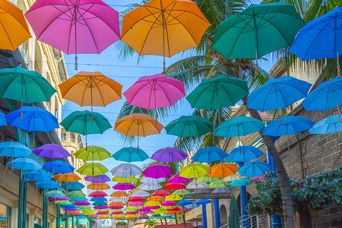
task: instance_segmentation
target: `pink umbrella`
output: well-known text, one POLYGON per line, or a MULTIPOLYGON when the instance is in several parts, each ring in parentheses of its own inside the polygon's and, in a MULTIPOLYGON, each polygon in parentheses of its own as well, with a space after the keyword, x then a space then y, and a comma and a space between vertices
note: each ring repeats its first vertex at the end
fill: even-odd
POLYGON ((185 96, 184 88, 184 84, 179 80, 160 74, 157 75, 140 77, 128 90, 124 92, 125 97, 130 105, 140 107, 148 110, 158 108, 170 106, 177 102, 177 101, 185 96))
MULTIPOLYGON (((96 54, 101 52, 120 38, 119 19, 119 13, 101 0, 37 0, 27 12, 25 15, 31 26, 38 40, 48 44, 68 54, 96 54)), ((77 63, 77 55, 76 57, 76 65, 77 63)))
POLYGON ((123 214, 125 212, 121 211, 115 211, 110 213, 114 215, 115 214, 123 214))
POLYGON ((146 206, 146 208, 149 208, 151 210, 159 209, 161 207, 159 206, 146 206))
POLYGON ((97 209, 107 209, 109 207, 105 206, 95 206, 92 208, 97 209))
POLYGON ((87 206, 91 204, 87 201, 76 201, 75 200, 74 205, 79 206, 87 206))
POLYGON ((162 164, 153 164, 149 166, 143 171, 144 176, 152 178, 165 178, 173 174, 173 172, 169 166, 162 164))
POLYGON ((177 202, 173 201, 164 201, 160 204, 163 206, 173 206, 177 205, 177 202))
POLYGON ((121 209, 124 207, 122 206, 108 206, 109 209, 114 209, 112 210, 121 209))
POLYGON ((131 190, 135 188, 135 186, 133 184, 129 183, 118 183, 112 187, 113 189, 118 190, 131 190))
POLYGON ((128 206, 129 206, 141 207, 139 206, 143 207, 144 205, 145 204, 140 201, 136 201, 138 202, 128 202, 128 206))
POLYGON ((151 209, 147 207, 144 207, 140 209, 139 212, 139 213, 144 214, 152 213, 151 209))
POLYGON ((168 183, 184 183, 190 181, 191 179, 183 177, 182 178, 179 174, 175 174, 175 175, 171 177, 168 181, 168 183))

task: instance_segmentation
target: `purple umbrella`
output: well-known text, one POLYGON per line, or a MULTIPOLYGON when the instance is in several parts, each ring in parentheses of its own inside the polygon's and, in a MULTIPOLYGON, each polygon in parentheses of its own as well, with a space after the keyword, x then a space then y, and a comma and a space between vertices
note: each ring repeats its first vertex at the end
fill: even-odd
POLYGON ((135 188, 135 186, 133 184, 129 183, 119 183, 115 185, 112 187, 112 188, 116 190, 131 190, 135 188))
POLYGON ((152 159, 158 162, 175 162, 183 160, 187 157, 187 154, 181 150, 177 148, 176 148, 166 147, 168 148, 163 148, 157 151, 152 155, 151 159, 152 159))
POLYGON ((93 206, 94 209, 107 209, 109 207, 107 206, 93 206))
POLYGON ((69 156, 71 156, 69 152, 62 147, 61 145, 55 144, 45 144, 33 150, 33 153, 41 157, 55 159, 60 159, 65 158, 69 156))
POLYGON ((87 201, 77 201, 73 203, 75 204, 73 205, 80 206, 88 206, 91 204, 87 201))
POLYGON ((89 176, 85 177, 85 181, 99 183, 104 183, 110 181, 110 178, 106 175, 99 175, 97 176, 89 176))
POLYGON ((162 164, 153 164, 149 166, 143 171, 144 176, 152 178, 165 178, 173 174, 173 172, 169 166, 162 164))
POLYGON ((168 183, 184 183, 190 181, 191 179, 183 177, 182 178, 179 174, 175 174, 175 175, 171 177, 168 181, 168 183))

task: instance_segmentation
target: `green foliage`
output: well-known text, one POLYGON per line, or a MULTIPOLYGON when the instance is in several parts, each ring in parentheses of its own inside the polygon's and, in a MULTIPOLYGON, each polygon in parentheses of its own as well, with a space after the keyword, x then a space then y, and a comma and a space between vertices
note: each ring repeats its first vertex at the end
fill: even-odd
POLYGON ((154 220, 146 220, 144 224, 144 227, 150 228, 154 228, 157 224, 158 223, 154 220))

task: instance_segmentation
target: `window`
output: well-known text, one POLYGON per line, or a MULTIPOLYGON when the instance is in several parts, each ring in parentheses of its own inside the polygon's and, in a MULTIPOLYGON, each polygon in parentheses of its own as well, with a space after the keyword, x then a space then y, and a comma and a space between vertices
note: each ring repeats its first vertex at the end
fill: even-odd
POLYGON ((10 228, 11 226, 11 207, 8 206, 4 204, 0 203, 0 228, 10 228))

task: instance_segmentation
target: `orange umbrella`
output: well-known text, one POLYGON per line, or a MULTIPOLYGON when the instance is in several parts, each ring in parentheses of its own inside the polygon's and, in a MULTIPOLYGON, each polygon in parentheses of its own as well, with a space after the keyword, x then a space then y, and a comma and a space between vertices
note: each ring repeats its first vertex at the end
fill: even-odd
POLYGON ((115 130, 127 136, 146 136, 160 133, 163 127, 159 122, 148 115, 146 114, 132 114, 125 116, 118 120, 115 124, 115 130))
POLYGON ((208 175, 215 178, 224 178, 228 176, 233 175, 238 171, 238 166, 234 165, 236 164, 228 163, 219 163, 221 164, 216 164, 211 167, 209 171, 208 175))
POLYGON ((28 26, 24 17, 23 12, 12 3, 6 0, 2 0, 0 3, 0 15, 1 13, 0 22, 1 26, 0 33, 0 49, 12 50, 12 51, 17 49, 19 45, 31 37, 28 26))
POLYGON ((104 183, 92 183, 88 185, 87 188, 93 190, 106 190, 110 189, 110 186, 108 184, 104 183))
POLYGON ((117 100, 121 99, 122 85, 115 81, 107 77, 99 72, 81 72, 65 81, 59 85, 60 90, 62 94, 63 98, 74 102, 82 106, 105 106, 117 100))
POLYGON ((76 182, 82 179, 76 174, 74 173, 66 173, 64 174, 58 174, 53 177, 53 178, 55 181, 64 182, 76 182))
POLYGON ((150 196, 150 197, 146 199, 149 201, 155 201, 160 202, 164 200, 164 197, 160 196, 150 196))
POLYGON ((108 205, 111 206, 123 206, 126 205, 122 202, 112 202, 108 205))
POLYGON ((128 194, 126 192, 120 191, 116 191, 112 193, 111 192, 110 196, 115 198, 128 197, 128 194))
POLYGON ((159 55, 164 56, 164 71, 165 69, 165 56, 170 57, 178 53, 187 49, 196 47, 200 42, 203 35, 210 25, 210 24, 206 18, 197 6, 196 3, 190 0, 152 0, 124 15, 122 33, 121 39, 125 42, 141 55, 159 55))

